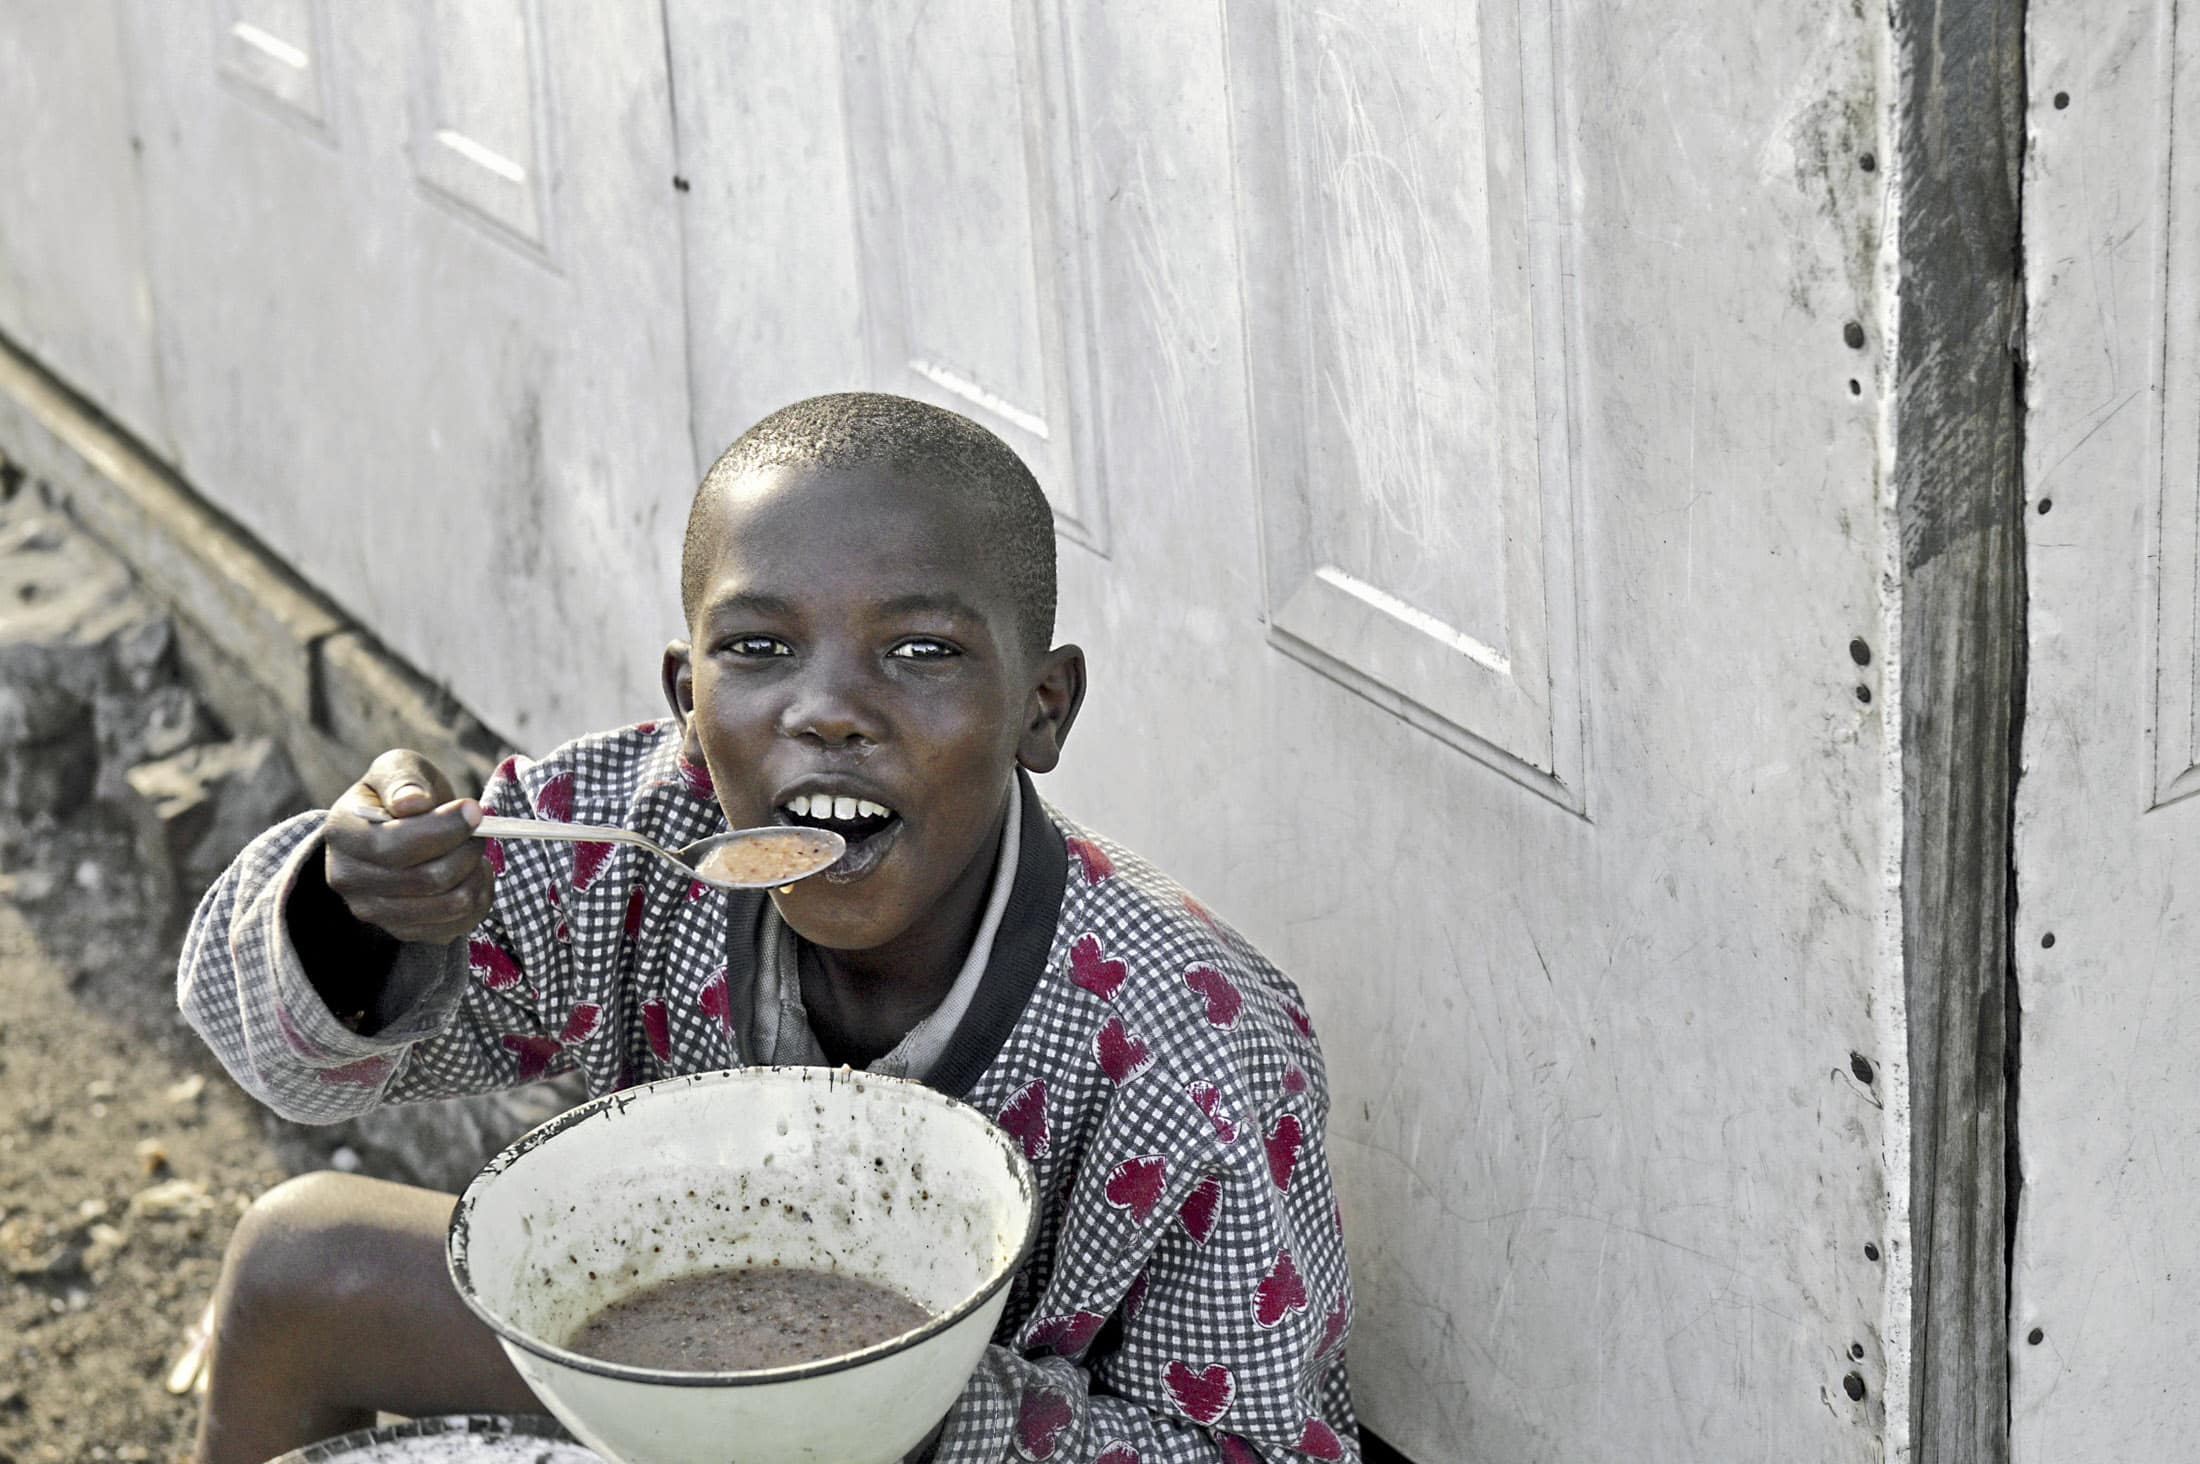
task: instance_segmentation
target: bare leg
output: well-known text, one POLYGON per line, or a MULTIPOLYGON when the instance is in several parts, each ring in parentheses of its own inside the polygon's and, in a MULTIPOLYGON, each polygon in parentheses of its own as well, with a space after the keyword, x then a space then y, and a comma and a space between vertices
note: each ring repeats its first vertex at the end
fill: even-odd
POLYGON ((290 1180, 261 1197, 241 1220, 229 1247, 217 1293, 210 1379, 198 1445, 199 1464, 254 1464, 329 1435, 372 1425, 377 1409, 416 1416, 476 1410, 543 1411, 488 1330, 465 1308, 448 1278, 443 1242, 456 1197, 407 1186, 324 1171, 290 1180))

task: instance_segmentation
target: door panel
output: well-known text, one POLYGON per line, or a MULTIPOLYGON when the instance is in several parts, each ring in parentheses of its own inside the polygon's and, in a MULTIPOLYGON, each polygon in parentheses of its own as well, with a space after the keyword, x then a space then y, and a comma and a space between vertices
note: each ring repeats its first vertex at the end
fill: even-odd
POLYGON ((500 731, 531 747, 657 710, 656 655, 679 627, 674 568, 680 521, 696 470, 688 435, 679 239, 662 32, 652 7, 577 8, 522 0, 427 6, 329 6, 318 0, 227 0, 129 10, 147 149, 143 164, 148 236, 177 459, 193 482, 500 731), (285 76, 311 77, 311 86, 284 93, 285 76))
POLYGON ((2191 1082, 2200 997, 2190 979, 2200 916, 2200 772, 2195 770, 2195 590, 2200 568, 2200 105, 2200 13, 2189 0, 2035 0, 2028 11, 2031 152, 2024 196, 2028 285, 2026 466, 2030 653, 2018 813, 2016 955, 2023 1016, 2017 1123, 2022 1185, 2012 1284, 2012 1451, 2021 1464, 2188 1458, 2200 1413, 2188 1362, 2200 1339, 2200 1232, 2190 1223, 2190 1198, 2200 1187, 2200 1093, 2191 1082))
POLYGON ((1553 226, 1562 198, 1551 141, 1553 104, 1548 6, 1502 0, 1447 9, 1368 3, 1309 9, 1241 4, 1228 10, 1234 102, 1268 618, 1278 645, 1570 807, 1580 805, 1580 728, 1573 705, 1571 476, 1567 448, 1563 253, 1573 234, 1553 226))
POLYGON ((167 427, 153 347, 154 311, 137 177, 139 124, 128 76, 128 49, 113 0, 20 0, 0 7, 0 214, 0 329, 121 423, 158 448, 167 444, 167 427))
POLYGON ((1086 235, 1081 225, 1080 120, 1065 72, 1067 36, 1078 8, 1050 0, 872 0, 844 8, 841 32, 851 171, 858 205, 872 382, 878 386, 939 403, 977 418, 1019 450, 1047 490, 1065 535, 1091 548, 1105 548, 1105 509, 1099 458, 1091 435, 1086 353, 1099 347, 1084 306, 1086 235))

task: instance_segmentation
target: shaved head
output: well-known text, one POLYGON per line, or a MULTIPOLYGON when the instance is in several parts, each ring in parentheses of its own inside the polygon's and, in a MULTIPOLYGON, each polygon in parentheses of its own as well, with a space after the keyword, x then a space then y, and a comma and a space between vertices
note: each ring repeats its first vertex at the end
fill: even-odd
POLYGON ((1051 508, 1028 468, 1006 443, 971 419, 931 404, 889 394, 856 392, 813 397, 773 412, 744 433, 711 467, 691 502, 683 546, 681 576, 682 609, 690 624, 724 549, 719 505, 728 486, 747 473, 771 468, 845 469, 880 466, 891 475, 950 489, 978 510, 990 560, 1013 599, 1025 649, 1040 655, 1051 645, 1056 607, 1055 535, 1051 508))

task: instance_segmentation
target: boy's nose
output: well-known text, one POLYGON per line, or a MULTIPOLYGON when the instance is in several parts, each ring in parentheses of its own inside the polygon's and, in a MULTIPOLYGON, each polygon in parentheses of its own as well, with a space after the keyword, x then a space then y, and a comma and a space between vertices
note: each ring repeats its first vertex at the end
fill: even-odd
POLYGON ((872 704, 854 675, 821 667, 799 683, 783 712, 780 725, 784 736, 807 737, 835 746, 851 743, 871 744, 880 740, 883 730, 872 704))

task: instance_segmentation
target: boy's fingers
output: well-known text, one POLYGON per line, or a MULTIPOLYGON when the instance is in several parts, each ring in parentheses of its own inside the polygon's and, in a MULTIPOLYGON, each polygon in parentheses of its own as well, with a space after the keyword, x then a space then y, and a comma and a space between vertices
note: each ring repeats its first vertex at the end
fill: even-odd
POLYGON ((469 934, 489 913, 493 899, 493 875, 484 861, 454 887, 429 895, 407 895, 370 891, 346 895, 346 902, 355 918, 378 927, 401 940, 442 945, 469 934))
POLYGON ((398 819, 427 813, 450 801, 454 795, 449 780, 437 766, 424 756, 408 749, 398 749, 383 753, 369 768, 358 785, 371 794, 376 804, 398 819))
POLYGON ((480 807, 472 800, 458 800, 433 811, 395 818, 360 808, 347 797, 331 812, 325 829, 332 862, 331 877, 338 862, 376 869, 410 869, 458 851, 473 843, 473 831, 480 818, 480 807))
MULTIPOLYGON (((431 898, 462 887, 487 867, 484 851, 478 841, 466 840, 458 846, 414 864, 398 866, 358 860, 331 845, 332 885, 340 888, 340 893, 398 900, 431 898)), ((387 826, 368 826, 378 833, 387 826)))

